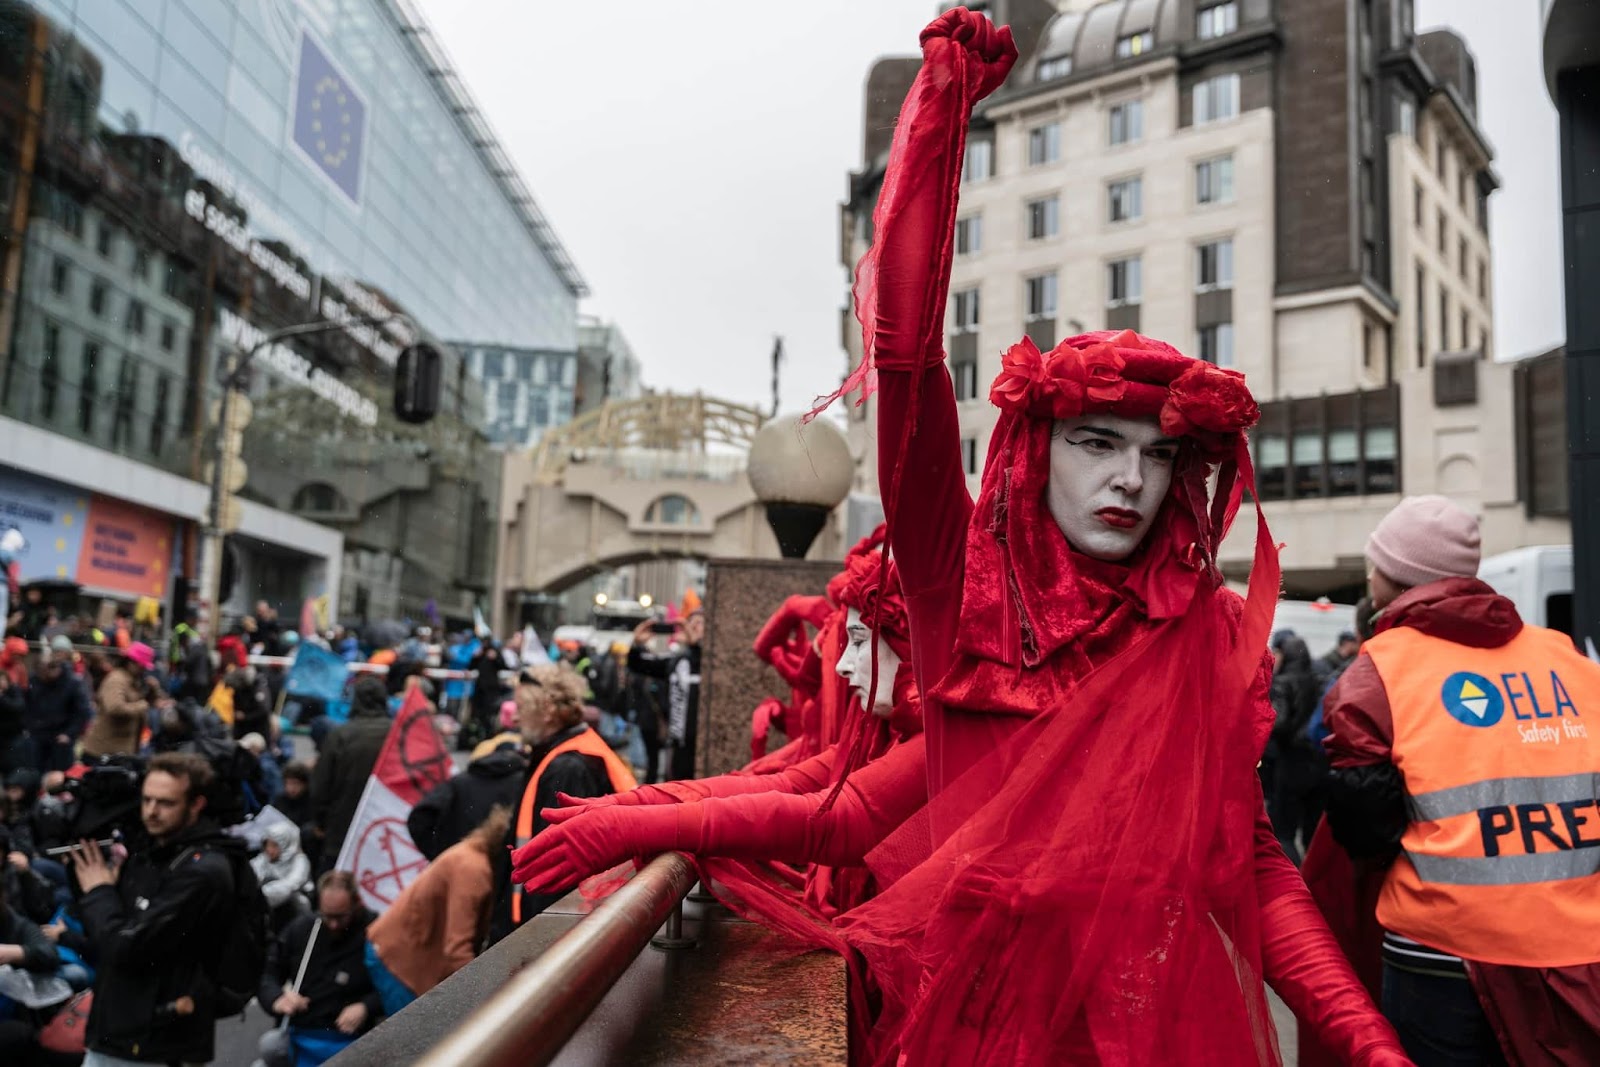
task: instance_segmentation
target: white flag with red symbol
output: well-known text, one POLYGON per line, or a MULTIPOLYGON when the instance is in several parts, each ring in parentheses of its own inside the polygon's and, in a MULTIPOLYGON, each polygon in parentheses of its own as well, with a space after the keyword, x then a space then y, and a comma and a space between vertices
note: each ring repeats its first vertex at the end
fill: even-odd
POLYGON ((412 686, 392 724, 366 786, 337 861, 336 868, 354 873, 364 903, 375 912, 383 912, 429 863, 413 842, 406 823, 412 807, 431 789, 456 771, 447 745, 433 722, 433 709, 418 686, 412 686))

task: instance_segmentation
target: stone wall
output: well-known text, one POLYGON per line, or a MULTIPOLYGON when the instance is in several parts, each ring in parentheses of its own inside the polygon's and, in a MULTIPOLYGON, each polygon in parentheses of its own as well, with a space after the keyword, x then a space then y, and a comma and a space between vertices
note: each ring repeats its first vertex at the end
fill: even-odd
POLYGON ((707 628, 703 661, 696 775, 702 777, 728 773, 750 762, 750 714, 766 696, 788 697, 788 688, 772 668, 756 658, 751 649, 760 628, 789 595, 821 595, 828 580, 841 570, 837 561, 714 559, 708 564, 705 599, 707 628))

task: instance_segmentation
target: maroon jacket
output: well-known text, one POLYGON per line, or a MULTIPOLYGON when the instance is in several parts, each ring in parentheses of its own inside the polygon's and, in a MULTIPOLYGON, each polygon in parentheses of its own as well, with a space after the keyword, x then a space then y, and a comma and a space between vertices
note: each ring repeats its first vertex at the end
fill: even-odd
MULTIPOLYGON (((1326 745, 1333 771, 1327 819, 1309 850, 1303 871, 1315 897, 1375 998, 1380 994, 1380 930, 1374 914, 1378 888, 1397 850, 1406 819, 1403 792, 1395 788, 1400 773, 1392 766, 1393 719, 1389 699, 1374 662, 1363 651, 1324 698, 1324 718, 1330 733, 1326 745)), ((1468 974, 1511 1065, 1600 1065, 1600 963, 1556 969, 1506 967, 1468 961, 1468 974)), ((1375 620, 1377 633, 1402 625, 1472 648, 1500 647, 1519 634, 1523 624, 1513 604, 1477 579, 1455 578, 1416 587, 1399 597, 1375 620)), ((1302 1038, 1301 1067, 1335 1062, 1302 1038)))

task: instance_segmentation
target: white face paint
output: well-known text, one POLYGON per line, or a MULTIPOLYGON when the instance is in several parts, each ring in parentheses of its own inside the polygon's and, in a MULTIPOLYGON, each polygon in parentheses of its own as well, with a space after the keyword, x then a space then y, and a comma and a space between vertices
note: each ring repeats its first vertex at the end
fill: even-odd
POLYGON ((870 697, 868 692, 872 682, 872 636, 870 628, 863 622, 857 609, 849 608, 847 612, 847 643, 836 664, 835 671, 856 692, 864 706, 880 717, 888 718, 893 708, 893 687, 895 676, 902 661, 883 636, 877 640, 878 676, 875 697, 870 697))
POLYGON ((1092 415, 1056 422, 1051 441, 1048 505, 1052 516, 1072 547, 1096 560, 1119 561, 1131 556, 1146 535, 1168 491, 1179 446, 1179 439, 1163 436, 1155 419, 1135 419, 1109 415, 1092 415))

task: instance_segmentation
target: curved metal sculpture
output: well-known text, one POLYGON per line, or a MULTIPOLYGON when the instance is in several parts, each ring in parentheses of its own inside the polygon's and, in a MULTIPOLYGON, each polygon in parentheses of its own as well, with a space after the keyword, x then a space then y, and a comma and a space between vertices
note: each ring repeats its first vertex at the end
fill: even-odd
POLYGON ((545 485, 558 484, 569 463, 624 450, 649 450, 665 452, 705 452, 709 446, 725 446, 740 452, 747 451, 754 436, 766 420, 764 414, 757 409, 695 394, 683 395, 660 393, 623 401, 612 401, 544 434, 534 452, 535 483, 545 485))

